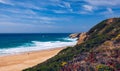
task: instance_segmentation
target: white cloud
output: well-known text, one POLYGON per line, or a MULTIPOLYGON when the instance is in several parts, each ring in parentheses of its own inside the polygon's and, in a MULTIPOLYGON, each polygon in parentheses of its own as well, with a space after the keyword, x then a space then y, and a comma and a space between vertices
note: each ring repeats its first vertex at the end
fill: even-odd
POLYGON ((114 13, 112 9, 110 8, 106 8, 106 11, 101 12, 100 14, 105 15, 112 15, 114 13))
POLYGON ((71 6, 69 2, 63 2, 64 6, 67 8, 71 8, 71 6))
POLYGON ((99 6, 113 6, 120 5, 120 0, 84 0, 87 2, 92 5, 99 6))
POLYGON ((46 30, 47 32, 49 28, 50 29, 51 29, 55 26, 48 24, 41 25, 43 24, 40 25, 36 24, 26 24, 28 23, 24 24, 20 23, 16 22, 18 23, 10 22, 1 22, 0 25, 1 25, 0 28, 0 30, 1 28, 0 33, 8 33, 13 32, 17 33, 20 32, 18 33, 22 32, 20 33, 27 32, 25 33, 34 32, 39 32, 41 29, 42 31, 46 30), (46 27, 47 29, 45 29, 46 27), (21 30, 21 28, 22 28, 22 29, 21 30), (38 29, 39 29, 39 30, 38 31, 38 29), (44 29, 44 30, 43 30, 43 29, 44 29))
POLYGON ((93 6, 89 5, 83 5, 83 8, 87 11, 88 11, 92 12, 93 10, 93 6))
POLYGON ((23 9, 13 8, 15 9, 11 8, 6 8, 8 9, 0 9, 0 11, 9 12, 15 14, 29 14, 32 15, 30 14, 35 15, 36 14, 33 10, 29 9, 23 9))
POLYGON ((27 23, 32 24, 30 23, 34 24, 32 23, 37 24, 54 24, 59 21, 65 21, 66 19, 67 18, 63 18, 51 16, 47 16, 39 15, 33 11, 28 9, 26 10, 27 9, 20 10, 22 9, 6 9, 6 11, 4 10, 2 10, 6 12, 7 11, 11 13, 11 14, 8 15, 7 13, 7 15, 5 14, 0 13, 0 18, 1 16, 0 21, 1 23, 1 21, 5 22, 3 21, 10 22, 19 22, 24 24, 27 23))
POLYGON ((39 6, 36 6, 34 3, 30 2, 22 2, 9 0, 0 0, 0 3, 6 4, 14 6, 19 6, 25 8, 35 9, 40 10, 46 10, 46 9, 39 6))
POLYGON ((89 14, 89 13, 85 11, 81 11, 77 14, 89 14))
POLYGON ((55 13, 60 13, 58 14, 68 13, 66 11, 62 10, 51 10, 55 13))
POLYGON ((107 10, 109 13, 113 13, 113 10, 111 8, 107 8, 107 10))
POLYGON ((14 5, 8 0, 0 0, 0 3, 11 5, 14 5))
MULTIPOLYGON (((96 0, 83 0, 88 3, 86 4, 88 5, 84 4, 83 7, 85 10, 93 13, 94 10, 94 14, 96 10, 97 11, 96 14, 99 15, 97 14, 104 15, 108 15, 112 14, 110 15, 114 14, 114 8, 116 10, 117 7, 119 10, 120 6, 120 0, 98 0, 100 1, 96 0)), ((85 13, 87 14, 86 11, 85 13)), ((83 11, 83 13, 84 13, 84 12, 83 11)))
MULTIPOLYGON (((71 8, 71 6, 70 2, 58 0, 48 0, 51 2, 46 4, 50 5, 57 6, 64 8, 71 8)), ((45 4, 44 3, 44 5, 45 5, 45 4)))
POLYGON ((6 3, 5 0, 0 0, 0 3, 6 3))
MULTIPOLYGON (((57 0, 57 2, 57 3, 52 4, 54 3, 50 4, 57 7, 60 7, 60 9, 56 10, 52 9, 54 10, 49 10, 55 13, 62 13, 60 14, 69 13, 73 13, 73 8, 71 7, 71 3, 70 2, 57 0)), ((52 2, 56 2, 56 0, 54 1, 52 2)))
POLYGON ((44 10, 46 9, 39 6, 37 6, 32 3, 28 3, 18 2, 14 2, 14 5, 19 6, 26 8, 35 9, 40 10, 44 10))

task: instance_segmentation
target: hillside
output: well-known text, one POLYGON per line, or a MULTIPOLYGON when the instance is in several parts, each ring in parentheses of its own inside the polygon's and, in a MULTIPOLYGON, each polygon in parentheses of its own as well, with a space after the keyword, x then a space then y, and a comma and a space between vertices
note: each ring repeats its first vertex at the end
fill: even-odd
POLYGON ((105 20, 101 22, 89 30, 88 32, 79 34, 78 44, 77 45, 73 47, 69 47, 63 50, 57 54, 57 55, 46 61, 31 68, 29 68, 22 71, 119 71, 120 69, 120 54, 119 56, 120 50, 120 18, 111 18, 106 20, 105 20))

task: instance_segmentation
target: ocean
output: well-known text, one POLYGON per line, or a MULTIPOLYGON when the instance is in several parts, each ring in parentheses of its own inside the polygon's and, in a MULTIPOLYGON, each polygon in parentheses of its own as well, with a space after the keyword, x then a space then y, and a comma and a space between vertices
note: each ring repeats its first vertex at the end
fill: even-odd
POLYGON ((57 48, 67 46, 75 45, 77 41, 75 40, 77 39, 73 39, 69 38, 70 33, 40 33, 42 34, 38 33, 40 34, 0 34, 0 55, 5 55, 14 54, 26 52, 33 51, 43 50, 53 48, 57 48))

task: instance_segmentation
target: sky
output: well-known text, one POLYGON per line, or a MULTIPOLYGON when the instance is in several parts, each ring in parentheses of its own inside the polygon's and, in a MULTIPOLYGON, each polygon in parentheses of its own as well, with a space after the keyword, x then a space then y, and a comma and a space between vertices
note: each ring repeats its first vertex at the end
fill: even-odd
POLYGON ((85 32, 89 30, 89 29, 103 20, 109 18, 116 17, 120 17, 120 0, 0 0, 0 33, 72 33, 85 32))

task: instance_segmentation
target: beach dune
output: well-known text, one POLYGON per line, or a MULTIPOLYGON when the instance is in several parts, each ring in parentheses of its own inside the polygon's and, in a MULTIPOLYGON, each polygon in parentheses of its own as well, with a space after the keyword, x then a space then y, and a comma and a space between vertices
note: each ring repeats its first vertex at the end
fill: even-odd
POLYGON ((26 68, 27 68, 37 65, 39 63, 43 62, 52 57, 56 55, 59 51, 63 49, 64 48, 53 48, 55 49, 44 50, 38 51, 28 52, 20 54, 13 55, 1 56, 0 59, 0 71, 20 71, 26 68))

